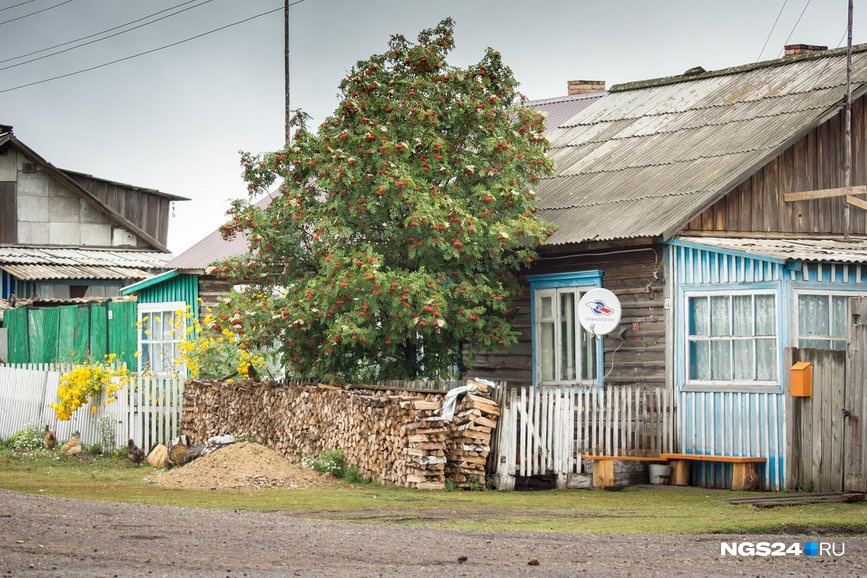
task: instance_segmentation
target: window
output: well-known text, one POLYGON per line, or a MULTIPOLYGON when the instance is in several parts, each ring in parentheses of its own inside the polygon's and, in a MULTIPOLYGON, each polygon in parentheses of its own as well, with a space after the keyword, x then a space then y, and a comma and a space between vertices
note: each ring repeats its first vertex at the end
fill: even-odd
POLYGON ((729 293, 725 294, 697 294, 687 295, 688 330, 687 335, 687 382, 755 384, 775 384, 778 380, 776 301, 773 293, 729 293))
POLYGON ((845 350, 847 341, 848 296, 839 294, 812 294, 800 293, 797 300, 798 306, 798 347, 807 348, 845 350))
POLYGON ((138 372, 164 376, 174 375, 185 368, 180 365, 181 353, 180 347, 186 336, 185 302, 173 302, 171 303, 150 303, 140 304, 138 308, 138 372))
POLYGON ((582 294, 589 288, 564 287, 560 288, 536 289, 535 294, 535 323, 537 371, 537 381, 541 384, 567 384, 596 381, 596 338, 581 327, 577 315, 578 304, 582 294))

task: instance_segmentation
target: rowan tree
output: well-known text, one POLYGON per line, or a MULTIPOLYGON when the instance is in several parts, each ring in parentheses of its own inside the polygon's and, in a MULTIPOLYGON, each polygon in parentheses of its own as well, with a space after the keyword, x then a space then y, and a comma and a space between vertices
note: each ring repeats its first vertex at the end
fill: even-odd
MULTIPOLYGON (((498 52, 489 48, 479 62, 464 68, 448 65, 446 58, 454 47, 452 19, 420 32, 417 43, 393 35, 386 52, 358 62, 339 86, 339 107, 312 133, 300 117, 292 140, 282 150, 262 156, 242 155, 249 196, 233 203, 223 232, 226 237, 242 233, 249 243, 249 254, 217 265, 217 270, 248 289, 225 305, 223 315, 249 336, 251 345, 279 345, 289 374, 338 383, 383 379, 434 378, 469 367, 473 350, 495 350, 515 344, 517 332, 511 328, 512 302, 522 289, 515 274, 537 257, 537 248, 553 230, 538 217, 533 184, 552 169, 541 114, 526 106, 515 79, 498 52), (253 202, 277 183, 280 187, 270 203, 253 202)), ((219 315, 213 329, 222 329, 219 315)))

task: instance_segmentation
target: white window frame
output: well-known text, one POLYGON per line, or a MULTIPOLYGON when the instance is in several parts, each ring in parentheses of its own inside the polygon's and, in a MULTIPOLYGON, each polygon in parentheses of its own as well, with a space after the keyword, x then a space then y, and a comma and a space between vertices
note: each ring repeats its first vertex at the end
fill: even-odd
MULTIPOLYGON (((683 317, 684 337, 684 384, 687 389, 695 390, 712 389, 710 390, 762 387, 780 387, 780 344, 782 336, 780 321, 780 305, 777 291, 770 289, 744 289, 742 290, 713 290, 709 291, 689 290, 684 292, 684 313, 683 317), (691 334, 692 301, 697 298, 708 299, 709 306, 714 297, 726 297, 730 300, 728 335, 714 335, 709 325, 708 334, 695 335, 691 334), (731 348, 729 352, 730 373, 728 378, 724 379, 693 378, 693 364, 692 345, 698 342, 717 343, 729 342, 731 348), (769 296, 773 298, 774 304, 773 318, 774 324, 774 335, 756 335, 755 298, 758 296, 769 296), (749 336, 735 334, 732 299, 750 295, 753 309, 751 333, 749 336), (736 358, 734 347, 735 342, 750 342, 753 362, 752 372, 754 379, 736 378, 736 358), (773 379, 757 379, 759 360, 757 346, 759 341, 770 341, 774 342, 773 353, 773 379)), ((708 307, 708 322, 710 325, 711 311, 708 307)))
POLYGON ((159 377, 171 377, 178 374, 186 375, 186 368, 184 364, 176 365, 175 361, 180 358, 180 345, 186 338, 186 303, 182 301, 176 302, 148 303, 139 303, 137 310, 137 370, 140 375, 146 372, 159 377), (145 346, 151 351, 157 349, 162 354, 164 361, 157 370, 145 366, 148 356, 145 352, 145 346), (166 318, 172 319, 168 326, 164 325, 166 318), (184 312, 179 319, 176 313, 180 310, 184 312), (153 322, 157 315, 161 318, 160 322, 153 322), (155 330, 159 330, 159 335, 155 334, 155 330), (174 326, 177 319, 179 326, 174 326))
POLYGON ((820 349, 845 350, 848 339, 848 327, 850 311, 849 308, 849 298, 858 295, 854 292, 850 291, 832 291, 816 289, 802 288, 794 291, 794 325, 792 329, 792 346, 800 348, 805 346, 801 345, 802 337, 800 333, 800 298, 803 296, 813 296, 826 297, 829 301, 834 297, 844 297, 846 304, 846 311, 845 315, 847 327, 847 333, 841 336, 831 336, 833 321, 833 301, 829 305, 829 334, 827 337, 823 336, 808 336, 803 338, 812 341, 823 341, 827 342, 829 346, 836 341, 842 341, 843 345, 842 349, 830 347, 820 349))
POLYGON ((578 305, 582 295, 595 287, 596 285, 538 288, 534 290, 534 326, 536 370, 535 383, 542 385, 593 385, 598 383, 598 358, 597 349, 600 345, 597 338, 582 328, 578 318, 578 305), (564 323, 573 334, 578 337, 572 345, 572 355, 576 365, 575 379, 563 378, 563 365, 564 361, 562 344, 564 339, 564 323), (544 347, 543 324, 551 324, 553 328, 553 341, 551 345, 554 356, 553 379, 545 379, 544 370, 544 347), (573 302, 573 314, 571 319, 564 319, 561 310, 561 297, 571 295, 573 302), (551 314, 543 316, 542 301, 547 298, 552 298, 551 314), (586 355, 584 350, 588 343, 588 339, 592 342, 590 355, 586 355))

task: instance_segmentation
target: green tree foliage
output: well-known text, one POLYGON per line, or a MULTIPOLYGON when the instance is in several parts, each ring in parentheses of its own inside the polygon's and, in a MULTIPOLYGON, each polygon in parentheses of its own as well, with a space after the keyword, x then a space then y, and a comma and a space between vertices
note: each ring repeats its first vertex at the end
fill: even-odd
MULTIPOLYGON (((228 316, 241 320, 247 336, 258 345, 279 344, 290 373, 337 383, 441 376, 466 365, 470 349, 496 350, 516 343, 511 304, 520 290, 515 273, 535 260, 537 248, 553 230, 538 218, 533 183, 552 170, 541 114, 525 106, 512 72, 490 48, 479 62, 464 69, 448 65, 445 58, 453 48, 453 22, 449 19, 420 33, 416 44, 399 35, 391 38, 388 51, 357 63, 340 85, 340 104, 314 134, 299 119, 294 137, 283 150, 260 157, 242 157, 250 198, 233 202, 224 237, 242 233, 250 243, 249 255, 220 264, 216 269, 237 282, 250 285, 243 298, 230 300, 228 316), (278 181, 280 190, 267 207, 252 202, 278 181)), ((219 316, 213 328, 220 331, 219 316)))

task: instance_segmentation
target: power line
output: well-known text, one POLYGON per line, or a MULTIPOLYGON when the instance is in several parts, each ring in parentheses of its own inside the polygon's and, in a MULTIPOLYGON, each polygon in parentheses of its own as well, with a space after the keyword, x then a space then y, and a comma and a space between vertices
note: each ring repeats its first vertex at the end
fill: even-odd
MULTIPOLYGON (((178 11, 128 29, 117 32, 113 34, 86 42, 61 50, 52 53, 13 64, 4 67, 0 67, 0 71, 5 70, 37 61, 68 52, 72 51, 78 48, 86 46, 124 34, 174 16, 183 12, 198 8, 214 0, 204 0, 202 3, 179 10, 178 11)), ((103 34, 108 31, 126 26, 131 23, 127 23, 99 33, 84 37, 80 40, 103 34)), ((0 62, 4 62, 24 57, 22 56, 11 58, 0 62)), ((155 14, 140 19, 132 22, 137 22, 149 18, 155 14)), ((78 41, 74 40, 56 46, 61 46, 78 41)), ((42 52, 52 48, 46 48, 33 53, 42 52)), ((182 5, 175 5, 177 6, 162 11, 170 10, 182 5)))
MULTIPOLYGON (((784 43, 784 47, 788 44, 790 40, 802 18, 807 9, 810 4, 811 0, 807 0, 804 7, 801 12, 798 18, 793 26, 791 31, 787 37, 784 43)), ((783 47, 783 52, 785 49, 783 47)))
POLYGON ((787 3, 787 0, 784 0, 783 4, 767 37, 765 41, 758 57, 756 61, 760 61, 765 49, 766 48, 771 36, 779 21, 783 11, 787 3))
MULTIPOLYGON (((0 90, 0 94, 48 82, 103 68, 118 63, 173 47, 250 21, 285 9, 281 7, 261 13, 239 21, 175 42, 156 48, 94 66, 68 73, 0 90)), ((291 6, 302 2, 305 0, 297 0, 289 5, 291 6)))
MULTIPOLYGON (((81 37, 65 42, 37 50, 1 60, 0 63, 4 63, 10 61, 15 60, 50 50, 107 33, 147 19, 165 12, 196 1, 197 0, 187 0, 187 1, 129 22, 92 34, 81 37)), ((31 2, 36 0, 27 0, 31 2)))
POLYGON ((68 3, 72 2, 74 0, 66 0, 60 3, 37 11, 17 17, 4 21, 0 22, 0 26, 32 16, 61 6, 68 3))
POLYGON ((3 11, 14 8, 36 1, 37 0, 28 0, 7 7, 1 8, 0 7, 0 11, 3 11))

